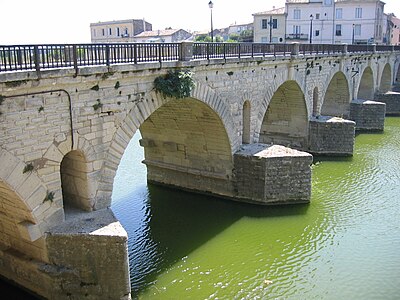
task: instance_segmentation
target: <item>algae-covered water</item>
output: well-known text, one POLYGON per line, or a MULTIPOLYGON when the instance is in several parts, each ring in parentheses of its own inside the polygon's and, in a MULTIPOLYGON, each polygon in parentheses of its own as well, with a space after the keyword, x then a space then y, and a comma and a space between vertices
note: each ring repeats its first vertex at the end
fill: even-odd
POLYGON ((146 184, 146 167, 141 162, 144 153, 138 144, 139 135, 135 136, 125 153, 114 184, 113 210, 129 234, 129 245, 132 291, 133 298, 143 299, 398 299, 400 292, 400 118, 386 118, 385 133, 357 134, 354 156, 350 158, 314 158, 312 198, 309 205, 262 207, 232 202, 207 196, 193 194, 146 184))

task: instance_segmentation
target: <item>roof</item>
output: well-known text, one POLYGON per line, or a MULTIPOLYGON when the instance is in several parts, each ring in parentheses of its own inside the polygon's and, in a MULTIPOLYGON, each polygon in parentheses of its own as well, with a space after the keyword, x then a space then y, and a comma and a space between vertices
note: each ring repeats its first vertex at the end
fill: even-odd
POLYGON ((253 16, 260 15, 283 15, 285 12, 285 7, 281 7, 281 8, 274 9, 267 11, 257 13, 253 14, 253 16))
POLYGON ((135 37, 146 37, 163 36, 170 36, 177 32, 181 30, 182 29, 169 29, 165 30, 161 30, 145 31, 139 34, 135 35, 135 37))
POLYGON ((124 19, 126 20, 122 20, 104 21, 100 21, 96 23, 90 23, 90 26, 99 26, 113 24, 121 24, 139 22, 144 22, 149 23, 143 19, 124 19))

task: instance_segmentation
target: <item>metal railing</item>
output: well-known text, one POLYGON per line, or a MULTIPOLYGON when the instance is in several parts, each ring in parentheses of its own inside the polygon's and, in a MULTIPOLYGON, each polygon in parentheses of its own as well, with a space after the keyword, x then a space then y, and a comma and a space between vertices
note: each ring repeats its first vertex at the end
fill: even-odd
POLYGON ((46 69, 63 68, 73 68, 77 71, 79 67, 122 64, 135 64, 149 62, 159 62, 189 60, 202 60, 257 57, 274 57, 279 56, 329 54, 392 51, 400 51, 400 46, 374 45, 304 44, 287 44, 279 43, 275 44, 265 43, 196 43, 185 42, 181 43, 124 43, 102 44, 65 44, 43 45, 22 45, 0 46, 0 72, 27 70, 35 70, 39 72, 46 69))

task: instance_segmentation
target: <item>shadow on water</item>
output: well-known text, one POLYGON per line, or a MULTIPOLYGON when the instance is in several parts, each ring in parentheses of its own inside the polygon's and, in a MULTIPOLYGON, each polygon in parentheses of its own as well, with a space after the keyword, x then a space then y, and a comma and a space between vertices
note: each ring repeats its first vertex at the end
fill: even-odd
MULTIPOLYGON (((146 274, 135 274, 135 269, 131 273, 131 277, 144 276, 140 279, 132 277, 132 292, 133 296, 150 285, 156 280, 157 276, 219 234, 244 217, 259 218, 273 218, 285 216, 302 215, 306 214, 309 204, 302 204, 285 206, 281 205, 271 206, 260 206, 252 204, 242 203, 224 199, 172 189, 164 186, 160 186, 148 183, 148 201, 151 217, 148 223, 148 238, 156 247, 156 251, 162 258, 156 261, 142 260, 144 264, 154 264, 146 274)), ((131 265, 137 265, 137 259, 141 260, 141 254, 130 252, 131 265)))

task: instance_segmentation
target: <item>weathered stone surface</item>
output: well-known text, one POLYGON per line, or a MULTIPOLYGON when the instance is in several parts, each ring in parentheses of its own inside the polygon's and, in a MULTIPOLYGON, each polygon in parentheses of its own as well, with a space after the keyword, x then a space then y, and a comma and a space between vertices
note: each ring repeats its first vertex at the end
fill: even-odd
POLYGON ((238 197, 246 201, 261 204, 305 203, 310 201, 311 193, 311 165, 313 158, 311 154, 299 151, 278 145, 254 144, 249 145, 242 145, 241 150, 234 154, 236 184, 238 197))
POLYGON ((389 92, 382 94, 376 94, 375 96, 375 100, 386 104, 386 114, 389 115, 396 114, 394 115, 400 114, 400 89, 399 92, 389 92))
POLYGON ((358 99, 354 99, 350 104, 350 119, 356 122, 356 130, 370 130, 383 131, 384 127, 386 107, 385 103, 368 100, 358 99))
POLYGON ((310 141, 309 152, 320 155, 334 155, 338 156, 347 155, 351 156, 353 154, 355 138, 355 122, 336 117, 326 116, 318 116, 320 117, 310 119, 310 141))

